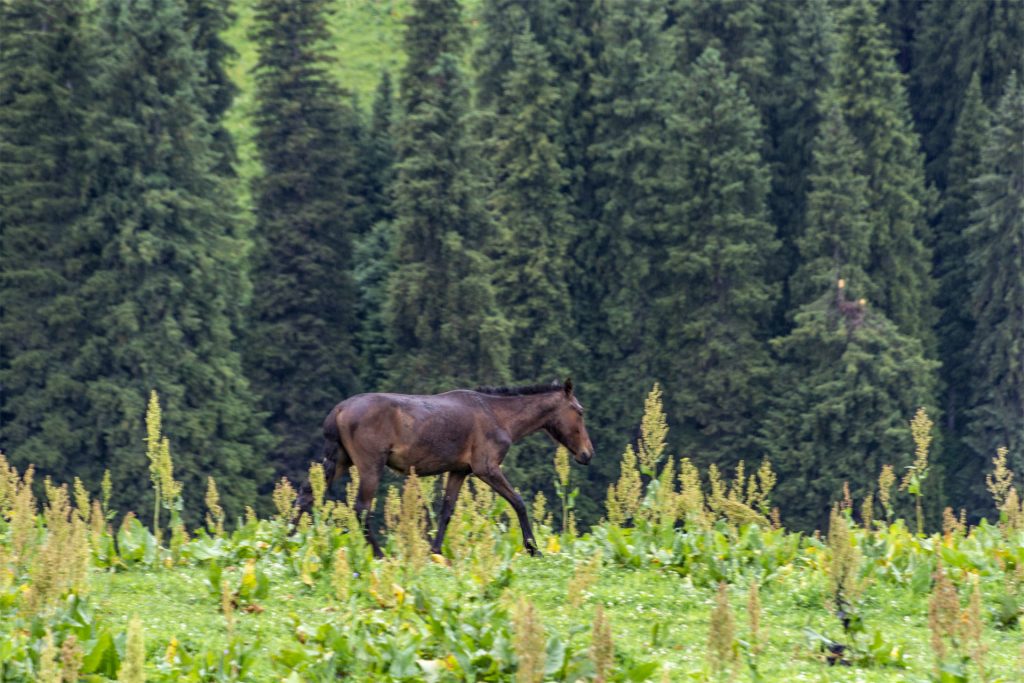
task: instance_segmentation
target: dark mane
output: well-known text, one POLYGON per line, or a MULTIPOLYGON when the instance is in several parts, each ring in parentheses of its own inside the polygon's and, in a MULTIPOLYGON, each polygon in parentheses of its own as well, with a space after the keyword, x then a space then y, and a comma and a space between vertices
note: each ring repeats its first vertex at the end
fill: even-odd
POLYGON ((474 391, 484 394, 502 396, 521 396, 553 392, 562 390, 563 386, 559 383, 542 383, 538 384, 515 387, 495 387, 483 386, 475 388, 474 391))

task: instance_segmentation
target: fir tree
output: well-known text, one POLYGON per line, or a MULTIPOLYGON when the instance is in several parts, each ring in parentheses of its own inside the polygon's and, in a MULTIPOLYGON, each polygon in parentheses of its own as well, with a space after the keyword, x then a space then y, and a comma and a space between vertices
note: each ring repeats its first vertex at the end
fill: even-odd
MULTIPOLYGON (((633 412, 657 378, 653 362, 666 350, 658 345, 654 301, 658 293, 658 261, 665 260, 660 244, 672 234, 667 207, 678 200, 680 186, 678 166, 669 169, 671 151, 678 147, 679 131, 669 129, 676 123, 671 106, 679 102, 678 75, 671 70, 672 45, 661 28, 665 18, 654 1, 610 4, 594 37, 603 46, 591 74, 590 97, 594 125, 589 150, 587 184, 593 213, 580 219, 578 236, 572 248, 576 263, 571 281, 579 336, 587 352, 579 357, 595 397, 587 403, 592 435, 597 442, 621 444, 631 438, 640 415, 633 412)), ((605 482, 616 474, 615 462, 608 460, 593 463, 605 482)), ((592 495, 599 501, 603 492, 597 489, 592 495)))
POLYGON ((946 169, 958 121, 972 77, 976 74, 979 78, 983 101, 992 108, 1001 97, 1006 79, 1013 70, 1020 70, 1024 56, 1024 3, 1017 0, 933 0, 922 5, 913 45, 913 62, 910 81, 910 95, 918 130, 921 134, 928 163, 928 178, 941 190, 947 187, 946 169))
MULTIPOLYGON (((564 165, 562 98, 548 53, 537 41, 526 12, 515 6, 502 15, 502 26, 484 25, 484 43, 498 47, 505 39, 512 43, 509 66, 487 112, 490 116, 489 135, 484 143, 494 179, 488 203, 500 236, 496 257, 498 300, 513 326, 515 339, 510 358, 511 376, 519 381, 549 380, 573 375, 584 351, 575 334, 567 282, 569 241, 573 236, 574 223, 569 210, 568 173, 564 165)), ((546 495, 555 495, 550 474, 551 441, 538 438, 519 446, 505 464, 516 481, 530 491, 545 490, 546 495)))
POLYGON ((555 75, 546 52, 535 40, 524 13, 513 9, 505 19, 519 21, 513 41, 511 68, 493 105, 497 113, 491 138, 485 142, 496 177, 489 201, 501 239, 498 262, 499 303, 513 324, 516 337, 522 340, 511 353, 510 366, 513 377, 524 379, 564 377, 572 371, 568 363, 578 355, 571 322, 571 307, 565 278, 568 241, 572 234, 572 223, 568 208, 568 175, 562 165, 564 154, 557 141, 561 131, 560 102, 555 75))
POLYGON ((295 3, 284 0, 260 0, 252 36, 260 49, 256 73, 256 146, 263 170, 252 186, 256 207, 253 302, 246 358, 253 384, 269 414, 269 425, 277 440, 276 458, 279 471, 300 477, 316 452, 322 418, 339 401, 360 389, 356 344, 358 300, 354 284, 352 247, 355 236, 366 230, 367 210, 362 197, 364 142, 361 137, 358 113, 329 74, 330 61, 326 54, 326 0, 295 3))
POLYGON ((764 24, 768 3, 749 2, 745 0, 719 0, 712 2, 697 0, 669 0, 667 26, 675 35, 679 54, 677 66, 683 69, 692 64, 709 48, 714 49, 730 72, 737 75, 747 94, 760 112, 766 98, 771 67, 771 48, 764 24))
POLYGON ((76 457, 112 472, 116 506, 138 506, 138 475, 145 470, 143 414, 152 388, 160 393, 179 478, 183 482, 188 522, 196 523, 207 475, 223 483, 225 509, 232 515, 254 501, 258 487, 270 478, 261 450, 267 438, 257 419, 231 329, 245 280, 241 262, 247 246, 235 234, 236 211, 231 192, 214 169, 217 161, 207 116, 199 97, 201 62, 186 31, 180 4, 142 0, 130 4, 108 0, 99 8, 104 47, 95 80, 96 104, 85 125, 90 139, 88 211, 75 227, 69 263, 77 279, 75 295, 85 328, 72 370, 82 384, 90 428, 76 457))
POLYGON ((864 167, 860 170, 868 179, 872 232, 871 261, 867 270, 876 287, 877 300, 872 300, 904 333, 922 339, 930 352, 934 346, 932 328, 936 317, 932 302, 935 288, 930 272, 929 232, 927 213, 931 198, 924 179, 923 161, 917 137, 912 127, 903 78, 896 67, 885 29, 879 21, 872 0, 852 0, 840 19, 840 47, 836 63, 837 92, 847 124, 864 152, 864 167))
POLYGON ((371 118, 369 127, 367 160, 367 177, 370 185, 368 195, 370 225, 393 218, 391 192, 394 176, 395 152, 392 131, 394 115, 394 96, 390 72, 383 71, 372 104, 371 118))
POLYGON ((814 162, 809 178, 812 187, 807 199, 806 227, 796 241, 800 256, 800 264, 790 283, 791 300, 796 308, 816 300, 835 287, 836 281, 845 280, 857 296, 873 296, 874 289, 866 272, 870 258, 870 229, 867 179, 857 171, 863 167, 863 155, 848 129, 838 108, 832 107, 825 122, 820 127, 814 150, 814 162))
POLYGON ((823 527, 830 505, 841 496, 844 483, 848 483, 856 500, 868 494, 883 464, 900 469, 908 463, 913 448, 908 422, 918 407, 931 405, 936 363, 926 360, 920 341, 903 334, 866 300, 849 301, 844 289, 835 287, 817 300, 802 306, 795 316, 795 327, 789 335, 772 341, 781 363, 769 419, 764 422, 765 445, 779 478, 773 499, 778 500, 787 526, 807 530, 823 527))
POLYGON ((83 109, 87 105, 90 58, 83 19, 85 8, 81 1, 12 0, 0 4, 0 387, 0 444, 19 468, 34 464, 39 474, 68 479, 68 472, 86 473, 81 457, 83 429, 89 420, 82 411, 82 385, 70 370, 80 340, 81 313, 74 301, 75 272, 67 260, 68 228, 82 213, 83 157, 83 109))
POLYGON ((799 251, 795 240, 803 231, 815 142, 821 121, 827 113, 827 105, 821 100, 833 83, 832 70, 837 41, 832 13, 827 0, 794 0, 787 2, 765 3, 763 24, 771 46, 770 85, 763 99, 762 112, 766 142, 765 161, 771 170, 772 180, 768 203, 780 243, 780 249, 771 277, 783 284, 774 326, 780 333, 787 327, 782 315, 793 307, 786 283, 797 267, 799 251))
POLYGON ((970 347, 974 370, 974 401, 970 418, 968 441, 978 457, 988 461, 1001 445, 1009 448, 1008 466, 1017 471, 1024 471, 1024 340, 1024 89, 1014 72, 1008 77, 1006 91, 996 110, 982 150, 979 175, 973 181, 975 209, 966 237, 969 245, 968 259, 972 274, 971 305, 976 325, 970 347))
POLYGON ((768 278, 769 262, 778 247, 766 211, 769 176, 759 153, 761 128, 756 112, 735 74, 730 74, 714 49, 710 49, 696 61, 681 96, 686 105, 683 114, 682 174, 686 181, 678 207, 673 209, 673 224, 679 226, 679 236, 669 243, 664 279, 672 283, 659 303, 658 318, 665 324, 660 339, 671 341, 672 351, 666 354, 666 403, 682 428, 675 431, 682 449, 705 462, 730 463, 751 455, 753 433, 764 414, 768 378, 774 370, 764 336, 778 291, 768 278))
POLYGON ((493 264, 488 254, 495 232, 481 202, 478 175, 467 137, 468 94, 458 61, 466 37, 457 1, 451 0, 417 0, 407 21, 405 42, 408 59, 402 74, 400 100, 402 114, 396 133, 397 164, 394 211, 397 236, 396 266, 389 279, 386 315, 392 351, 388 364, 390 386, 407 391, 432 391, 507 379, 510 325, 496 306, 492 280, 493 264))
MULTIPOLYGON (((979 80, 976 76, 972 81, 958 124, 948 164, 949 185, 943 195, 935 226, 935 270, 939 285, 937 301, 941 314, 937 329, 944 387, 944 399, 942 403, 946 425, 947 444, 952 447, 963 430, 962 412, 967 406, 974 374, 968 351, 974 327, 969 296, 971 276, 967 261, 968 244, 965 233, 976 208, 971 180, 981 173, 981 155, 990 115, 982 100, 979 80)), ((953 458, 958 462, 966 464, 963 458, 953 458)))
POLYGON ((193 47, 199 55, 202 65, 199 87, 197 93, 207 113, 212 132, 214 149, 221 157, 216 167, 222 175, 230 176, 234 174, 233 167, 237 160, 234 141, 222 122, 238 90, 228 73, 228 62, 238 56, 235 50, 222 36, 223 32, 230 27, 235 18, 229 4, 215 0, 185 0, 185 14, 186 30, 191 34, 193 47))
POLYGON ((354 276, 359 294, 359 323, 358 344, 360 352, 360 364, 363 370, 362 383, 367 390, 374 390, 384 386, 386 378, 385 362, 390 354, 384 311, 387 295, 388 276, 394 268, 395 232, 393 228, 393 192, 395 153, 392 135, 393 97, 390 73, 385 70, 380 80, 373 104, 369 135, 369 149, 367 153, 370 188, 368 199, 372 221, 370 230, 359 236, 355 243, 354 262, 354 276))

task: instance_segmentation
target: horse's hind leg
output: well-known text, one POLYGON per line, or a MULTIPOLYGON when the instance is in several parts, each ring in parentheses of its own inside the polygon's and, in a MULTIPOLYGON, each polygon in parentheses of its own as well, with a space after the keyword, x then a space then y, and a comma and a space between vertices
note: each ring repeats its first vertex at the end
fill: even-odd
POLYGON ((462 472, 450 472, 448 478, 438 522, 438 528, 434 539, 431 545, 431 552, 437 554, 441 553, 446 528, 454 511, 460 490, 467 474, 462 472))

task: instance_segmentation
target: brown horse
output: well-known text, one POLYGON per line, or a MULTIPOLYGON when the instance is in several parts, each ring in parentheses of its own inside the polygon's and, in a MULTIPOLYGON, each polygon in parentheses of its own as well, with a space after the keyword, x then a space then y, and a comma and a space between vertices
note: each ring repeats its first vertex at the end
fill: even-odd
MULTIPOLYGON (((355 510, 363 525, 365 535, 377 557, 383 555, 370 525, 369 512, 385 467, 407 475, 413 468, 418 475, 449 474, 440 513, 437 533, 431 545, 432 552, 440 553, 444 535, 462 485, 468 474, 476 475, 512 505, 521 526, 525 549, 532 555, 539 555, 523 500, 511 486, 500 466, 512 444, 541 429, 569 450, 580 464, 588 464, 595 453, 583 421, 583 409, 574 395, 572 382, 568 379, 563 383, 513 388, 479 388, 475 390, 456 390, 436 395, 410 395, 383 393, 360 394, 346 399, 331 410, 324 422, 323 464, 328 485, 355 465, 359 474, 359 488, 355 510)), ((307 482, 297 502, 298 509, 309 509, 312 499, 307 482)))

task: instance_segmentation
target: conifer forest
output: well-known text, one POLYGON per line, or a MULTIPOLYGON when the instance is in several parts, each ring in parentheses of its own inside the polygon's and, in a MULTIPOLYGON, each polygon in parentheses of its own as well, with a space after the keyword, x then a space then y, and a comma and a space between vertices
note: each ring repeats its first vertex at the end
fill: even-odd
POLYGON ((415 682, 838 682, 1021 683, 1024 670, 1024 0, 0 0, 0 683, 415 682), (389 423, 331 409, 357 393, 432 394, 465 389, 444 399, 363 397, 345 405, 415 405, 389 423), (374 460, 344 444, 359 428, 375 438, 374 460), (472 463, 421 473, 419 463, 472 463), (405 455, 417 464, 386 471, 405 455))
MULTIPOLYGON (((109 471, 111 506, 122 511, 146 508, 145 412, 153 390, 159 394, 189 523, 198 522, 208 475, 217 479, 227 520, 271 510, 271 492, 282 475, 298 486, 320 451, 322 418, 341 399, 360 392, 432 393, 479 386, 513 386, 573 378, 598 455, 580 477, 574 515, 584 528, 601 520, 627 445, 636 446, 645 396, 657 385, 671 432, 669 448, 703 470, 769 461, 778 478, 773 502, 786 526, 807 531, 826 526, 833 501, 876 495, 879 470, 915 475, 911 420, 921 407, 935 424, 921 512, 926 528, 938 528, 946 506, 972 523, 997 514, 983 481, 1002 447, 1009 467, 1024 473, 1024 6, 1020 0, 465 0, 236 0, 2 0, 0 23, 0 448, 13 466, 62 483, 78 477, 94 495, 109 471)), ((504 468, 523 496, 557 497, 550 441, 541 434, 513 448, 504 468)))

